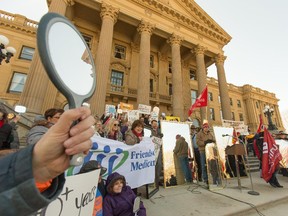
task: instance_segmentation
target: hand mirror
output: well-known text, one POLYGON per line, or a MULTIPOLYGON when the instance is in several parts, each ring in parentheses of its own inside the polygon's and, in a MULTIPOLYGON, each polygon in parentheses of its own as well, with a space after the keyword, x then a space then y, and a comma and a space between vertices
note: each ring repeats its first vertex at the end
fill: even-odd
MULTIPOLYGON (((94 62, 90 51, 80 32, 76 28, 67 18, 55 13, 48 13, 42 17, 39 24, 37 34, 37 44, 41 60, 49 78, 60 92, 65 96, 68 101, 69 107, 70 109, 79 107, 88 99, 92 96, 95 90, 96 82, 96 75, 94 62)), ((84 155, 78 154, 73 156, 70 162, 71 165, 82 165, 84 155)))

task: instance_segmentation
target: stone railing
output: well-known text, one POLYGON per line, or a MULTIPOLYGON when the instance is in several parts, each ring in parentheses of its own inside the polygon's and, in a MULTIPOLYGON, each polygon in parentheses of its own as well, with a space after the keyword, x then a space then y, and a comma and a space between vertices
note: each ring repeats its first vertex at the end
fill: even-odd
POLYGON ((9 26, 13 28, 19 29, 28 32, 36 33, 36 31, 38 27, 38 22, 35 21, 27 18, 24 16, 18 14, 14 14, 4 11, 0 10, 0 20, 1 24, 5 26, 9 26))

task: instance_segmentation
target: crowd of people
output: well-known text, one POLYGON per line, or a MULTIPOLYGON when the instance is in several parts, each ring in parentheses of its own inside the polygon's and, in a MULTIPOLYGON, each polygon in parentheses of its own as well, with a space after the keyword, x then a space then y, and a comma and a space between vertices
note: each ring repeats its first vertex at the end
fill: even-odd
MULTIPOLYGON (((140 143, 144 136, 144 127, 150 127, 152 136, 162 138, 160 121, 149 119, 149 115, 142 115, 132 123, 123 115, 114 116, 113 114, 105 115, 100 117, 91 115, 91 111, 86 107, 66 111, 53 108, 46 111, 43 116, 36 116, 33 126, 27 134, 27 147, 19 152, 19 140, 17 132, 17 123, 22 116, 13 114, 9 116, 5 109, 0 109, 0 164, 5 166, 4 171, 0 173, 0 202, 14 207, 9 210, 5 209, 5 215, 16 215, 20 212, 27 215, 38 209, 46 206, 59 195, 65 182, 64 171, 68 168, 70 156, 82 152, 88 152, 92 145, 90 138, 94 135, 122 142, 128 145, 134 145, 140 143), (71 127, 73 121, 80 120, 81 124, 71 127), (24 190, 28 197, 20 197, 24 190), (18 200, 15 204, 8 197, 18 200), (29 205, 34 208, 20 207, 29 205), (21 172, 19 170, 25 168, 21 172)), ((189 161, 189 144, 179 133, 176 137, 175 147, 173 151, 183 172, 186 183, 193 183, 194 170, 198 179, 208 185, 208 176, 207 169, 213 176, 213 184, 219 184, 220 180, 219 173, 212 172, 217 162, 217 152, 214 154, 216 148, 211 148, 211 155, 207 156, 205 149, 210 143, 217 143, 207 121, 199 129, 191 123, 190 132, 194 156, 194 164, 196 168, 192 170, 189 161)), ((103 204, 100 209, 94 208, 94 215, 133 215, 133 204, 138 194, 137 188, 132 189, 126 184, 126 180, 123 174, 111 173, 106 182, 100 177, 103 173, 101 170, 96 198, 100 194, 103 204)), ((263 132, 252 136, 246 136, 248 143, 253 142, 253 153, 263 151, 263 132)), ((160 176, 163 172, 163 160, 161 148, 155 168, 155 184, 157 188, 161 185, 160 176)), ((79 173, 87 172, 99 168, 104 169, 96 160, 96 164, 84 165, 79 173)), ((270 185, 274 187, 282 187, 276 177, 277 168, 269 181, 270 185)), ((146 215, 145 207, 141 203, 138 215, 146 215)), ((251 151, 251 145, 247 145, 248 150, 251 151)), ((177 185, 177 177, 173 176, 177 185)), ((0 214, 4 213, 1 208, 0 214)))

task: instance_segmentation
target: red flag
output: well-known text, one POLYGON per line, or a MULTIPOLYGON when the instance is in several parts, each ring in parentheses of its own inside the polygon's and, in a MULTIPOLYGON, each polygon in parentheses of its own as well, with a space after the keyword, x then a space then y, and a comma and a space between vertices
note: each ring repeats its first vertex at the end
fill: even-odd
POLYGON ((208 90, 207 85, 204 90, 202 92, 198 97, 195 102, 190 108, 188 112, 188 116, 190 116, 195 108, 203 107, 207 106, 208 96, 208 90))
POLYGON ((259 118, 260 120, 259 125, 257 131, 257 133, 259 133, 264 130, 263 119, 262 120, 262 116, 260 113, 259 118))
MULTIPOLYGON (((263 119, 262 121, 262 116, 260 113, 259 118, 260 121, 259 124, 257 131, 258 134, 262 131, 264 130, 263 119)), ((256 155, 260 161, 260 153, 256 144, 256 140, 254 140, 253 145, 254 150, 256 155)))
POLYGON ((264 128, 264 135, 263 146, 262 165, 262 173, 263 179, 267 182, 269 181, 276 169, 278 164, 282 159, 282 157, 276 144, 274 139, 266 128, 264 128))

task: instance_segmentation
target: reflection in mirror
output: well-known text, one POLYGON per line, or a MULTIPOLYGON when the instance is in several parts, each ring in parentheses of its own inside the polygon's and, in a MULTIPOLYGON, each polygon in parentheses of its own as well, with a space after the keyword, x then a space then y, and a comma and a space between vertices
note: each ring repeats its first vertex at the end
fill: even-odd
POLYGON ((192 159, 194 154, 193 153, 192 144, 191 146, 190 128, 188 123, 182 123, 165 121, 161 121, 161 131, 163 134, 163 158, 164 180, 164 186, 166 187, 171 186, 180 185, 185 183, 184 176, 179 163, 173 152, 176 142, 176 135, 179 134, 183 137, 184 137, 189 146, 191 161, 192 159))
POLYGON ((207 169, 208 179, 209 189, 211 189, 222 187, 222 174, 221 169, 222 171, 222 165, 220 164, 221 160, 219 160, 219 156, 217 148, 217 145, 214 143, 208 143, 207 145, 206 143, 205 150, 206 159, 207 169))
MULTIPOLYGON (((94 62, 90 51, 86 43, 81 34, 77 29, 67 18, 55 13, 47 13, 41 18, 37 32, 37 45, 39 50, 39 54, 44 67, 50 79, 58 90, 67 98, 70 109, 81 106, 83 102, 89 99, 95 91, 96 83, 96 75, 94 62)), ((71 165, 81 165, 84 160, 84 154, 81 154, 73 156, 70 162, 71 165)), ((77 120, 73 123, 76 124, 77 120)))
POLYGON ((77 94, 81 95, 85 95, 89 93, 93 85, 93 69, 91 63, 92 60, 89 58, 89 54, 85 45, 79 37, 79 36, 72 27, 66 24, 67 23, 58 22, 51 26, 48 37, 48 41, 51 59, 60 78, 65 81, 66 86, 72 91, 77 94), (72 52, 69 50, 73 50, 72 52), (61 35, 61 37, 58 36, 61 35))
MULTIPOLYGON (((213 129, 219 154, 220 163, 222 167, 223 173, 224 178, 230 179, 229 178, 237 177, 235 158, 235 156, 233 155, 227 155, 226 153, 228 149, 232 147, 232 149, 234 145, 240 145, 242 146, 238 146, 243 148, 245 147, 241 144, 235 144, 233 145, 232 141, 233 133, 233 128, 225 127, 220 127, 214 126, 213 129)), ((240 176, 247 176, 246 171, 245 161, 243 160, 243 156, 237 156, 239 159, 240 176)))

